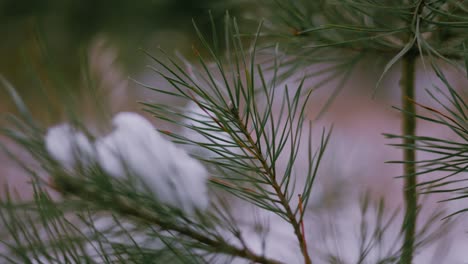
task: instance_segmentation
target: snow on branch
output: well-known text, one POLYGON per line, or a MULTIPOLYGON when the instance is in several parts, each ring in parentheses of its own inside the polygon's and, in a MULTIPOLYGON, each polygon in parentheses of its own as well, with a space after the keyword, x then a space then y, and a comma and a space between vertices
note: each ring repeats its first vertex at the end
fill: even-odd
POLYGON ((171 142, 167 140, 153 127, 151 123, 137 113, 123 112, 116 115, 112 122, 114 130, 106 136, 99 138, 93 143, 81 132, 66 124, 51 127, 45 137, 46 148, 50 155, 64 168, 70 171, 76 169, 78 165, 87 166, 98 165, 104 172, 116 178, 136 177, 141 183, 141 187, 147 189, 161 202, 170 206, 179 208, 188 214, 193 214, 197 210, 205 210, 209 204, 207 189, 208 172, 202 164, 171 142))

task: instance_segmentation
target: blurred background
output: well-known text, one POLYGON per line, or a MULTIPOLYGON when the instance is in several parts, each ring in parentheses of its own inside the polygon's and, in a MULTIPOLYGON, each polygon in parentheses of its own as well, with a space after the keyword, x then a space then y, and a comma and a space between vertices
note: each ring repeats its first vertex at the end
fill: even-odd
MULTIPOLYGON (((154 99, 142 87, 129 79, 131 77, 149 85, 157 85, 160 81, 155 73, 145 67, 152 63, 142 50, 152 53, 161 48, 171 53, 177 51, 189 58, 193 55, 192 48, 197 38, 192 21, 196 22, 202 33, 208 33, 211 27, 209 11, 217 25, 222 25, 224 15, 227 9, 233 14, 240 14, 242 8, 238 5, 234 6, 228 1, 204 0, 199 1, 185 0, 148 0, 134 1, 118 0, 110 2, 102 0, 94 1, 63 1, 59 0, 31 1, 0 0, 0 73, 15 87, 34 114, 35 118, 46 127, 64 121, 71 110, 78 112, 81 118, 94 123, 102 112, 113 113, 124 110, 139 110, 140 106, 136 102, 154 99)), ((26 189, 24 173, 2 152, 0 156, 0 182, 16 185, 26 189)), ((0 114, 17 113, 12 100, 3 88, 0 91, 0 114)), ((0 140, 9 147, 15 148, 0 135, 0 140)), ((3 117, 0 121, 0 126, 4 124, 3 117)))
MULTIPOLYGON (((29 105, 38 109, 43 108, 41 99, 42 89, 52 96, 65 90, 70 91, 78 95, 93 82, 110 82, 114 79, 139 76, 147 62, 147 56, 138 50, 142 49, 151 53, 159 47, 171 52, 177 50, 190 58, 192 46, 196 40, 196 34, 192 22, 194 20, 203 33, 208 33, 211 28, 209 10, 217 25, 221 26, 226 9, 233 15, 241 14, 242 6, 231 4, 227 1, 203 0, 199 1, 183 0, 144 0, 133 2, 118 0, 111 3, 107 1, 64 1, 54 0, 21 2, 12 0, 0 0, 0 33, 2 37, 0 44, 0 71, 21 93, 29 105), (86 83, 86 76, 90 77, 90 82, 86 83)), ((2 91, 0 94, 2 111, 11 110, 11 103, 2 91)))
MULTIPOLYGON (((64 121, 69 107, 78 110, 80 117, 92 123, 99 119, 100 107, 111 113, 126 110, 139 111, 138 101, 161 101, 128 77, 149 85, 170 87, 145 67, 152 62, 140 49, 153 53, 160 47, 169 52, 178 51, 190 60, 193 56, 192 46, 197 45, 197 38, 192 22, 192 18, 203 33, 210 34, 211 28, 209 10, 220 29, 226 10, 239 18, 254 14, 257 7, 244 2, 208 0, 144 0, 136 1, 116 0, 111 2, 102 0, 62 1, 58 0, 34 0, 30 1, 0 0, 0 72, 19 92, 38 120, 48 126, 64 121)), ((317 131, 334 123, 334 133, 317 181, 317 194, 310 208, 315 212, 331 208, 356 208, 349 206, 350 201, 356 201, 365 189, 371 189, 374 195, 387 198, 388 204, 395 208, 401 205, 401 181, 393 178, 402 174, 401 166, 385 164, 385 160, 400 160, 400 151, 388 145, 381 133, 400 133, 400 113, 390 107, 399 104, 399 71, 389 73, 373 99, 373 89, 382 69, 365 60, 356 67, 352 78, 322 117, 314 122, 317 131)), ((13 185, 27 197, 28 191, 25 175, 5 153, 0 153, 0 183, 13 185)), ((423 69, 417 72, 418 102, 431 106, 436 106, 425 93, 423 88, 429 88, 435 79, 423 69)), ((468 258, 461 250, 447 242, 442 248, 449 251, 449 263, 460 263, 468 258)), ((17 112, 14 105, 4 89, 0 89, 0 114, 17 112)), ((312 99, 310 110, 311 119, 317 114, 329 91, 323 88, 312 99)), ((430 124, 421 123, 418 127, 419 132, 433 135, 444 135, 444 131, 430 124)), ((467 87, 466 79, 458 73, 448 73, 454 87, 467 87)), ((258 20, 239 19, 242 26, 250 31, 255 30, 258 20)), ((427 262, 433 256, 431 252, 422 254, 417 263, 439 263, 437 259, 427 262)), ((466 238, 459 234, 452 237, 467 242, 466 238)), ((0 137, 0 141, 13 149, 10 143, 0 137)), ((437 199, 433 199, 430 208, 435 208, 437 199)), ((311 85, 318 80, 312 78, 307 81, 311 85)), ((343 245, 342 251, 346 254, 347 245, 343 245)), ((334 212, 325 214, 333 219, 334 212)), ((23 155, 20 150, 15 149, 18 155, 23 155)), ((295 82, 293 77, 289 82, 295 82)))

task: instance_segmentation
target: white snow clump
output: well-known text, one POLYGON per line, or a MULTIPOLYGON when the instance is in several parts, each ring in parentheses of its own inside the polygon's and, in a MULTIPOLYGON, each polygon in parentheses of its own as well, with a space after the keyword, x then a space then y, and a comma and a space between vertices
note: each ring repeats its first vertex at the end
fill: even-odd
POLYGON ((89 166, 94 158, 94 149, 92 144, 89 140, 83 133, 78 131, 74 128, 67 124, 60 124, 49 129, 45 137, 45 146, 50 155, 66 169, 69 170, 75 169, 79 164, 83 166, 89 166))
POLYGON ((191 157, 183 150, 178 148, 171 142, 163 138, 161 134, 153 127, 151 123, 137 113, 123 112, 116 115, 112 122, 114 130, 105 137, 97 139, 93 146, 82 133, 73 131, 68 125, 62 125, 49 129, 46 138, 47 149, 51 155, 67 169, 73 169, 80 156, 73 153, 85 153, 87 157, 94 157, 100 167, 111 176, 118 178, 124 178, 130 176, 136 176, 145 188, 151 191, 159 201, 173 207, 177 207, 189 214, 193 214, 195 209, 204 210, 209 206, 206 182, 208 178, 208 172, 200 162, 191 157))

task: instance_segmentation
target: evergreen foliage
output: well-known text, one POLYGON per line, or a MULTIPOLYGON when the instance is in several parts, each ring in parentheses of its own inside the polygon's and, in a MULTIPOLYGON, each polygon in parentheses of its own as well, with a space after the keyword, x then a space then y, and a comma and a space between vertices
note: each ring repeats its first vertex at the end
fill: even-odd
MULTIPOLYGON (((155 93, 183 101, 188 107, 178 107, 165 103, 141 102, 144 110, 174 130, 156 130, 177 145, 154 151, 154 157, 176 153, 166 150, 180 147, 204 165, 208 173, 209 209, 196 208, 192 214, 173 203, 164 202, 122 155, 122 160, 113 160, 125 169, 125 177, 115 177, 97 160, 73 163, 72 169, 61 163, 48 148, 46 140, 47 128, 37 122, 13 87, 4 78, 0 79, 18 108, 19 116, 6 115, 9 125, 2 133, 31 155, 36 164, 23 161, 3 148, 30 175, 34 194, 32 200, 22 200, 11 190, 5 188, 5 196, 0 203, 0 222, 2 226, 0 257, 4 263, 162 263, 221 263, 243 261, 250 263, 293 263, 291 259, 272 258, 266 248, 267 225, 258 224, 255 234, 261 241, 260 251, 253 248, 231 202, 236 199, 281 219, 293 234, 303 263, 413 263, 414 255, 424 249, 450 227, 451 221, 437 222, 450 214, 435 212, 424 224, 417 220, 422 203, 419 195, 443 192, 454 196, 447 200, 465 200, 468 187, 463 185, 468 167, 468 128, 466 95, 454 89, 443 72, 451 67, 468 72, 468 2, 455 0, 437 1, 414 0, 384 1, 362 0, 276 0, 267 2, 258 9, 268 18, 253 33, 241 31, 236 20, 227 15, 224 26, 224 43, 219 43, 220 35, 214 24, 212 37, 207 37, 194 25, 201 44, 193 48, 197 60, 193 63, 181 56, 175 58, 161 50, 157 55, 147 53, 155 65, 150 68, 163 78, 169 88, 140 84, 155 93), (328 102, 344 87, 356 64, 370 55, 386 60, 377 88, 385 74, 395 67, 401 67, 402 117, 402 134, 385 136, 402 141, 393 145, 404 150, 400 163, 404 166, 404 215, 400 224, 397 210, 389 209, 384 200, 373 201, 370 195, 363 195, 360 207, 361 219, 357 259, 343 259, 338 252, 311 250, 322 240, 307 233, 304 227, 316 180, 320 180, 320 165, 331 137, 332 128, 323 128, 319 142, 312 142, 312 124, 306 115, 307 104, 317 88, 338 80, 328 102), (428 94, 442 106, 440 110, 420 104, 415 96, 415 73, 418 60, 427 71, 432 71, 445 86, 428 89, 428 94), (416 120, 425 120, 448 128, 457 138, 446 139, 416 134, 416 120), (307 73, 292 87, 282 82, 299 71, 307 73), (438 156, 428 160, 416 160, 416 152, 427 152, 438 156), (306 86, 305 80, 313 75, 323 79, 313 87, 306 86), (446 173, 444 177, 433 179, 424 177, 434 171, 446 173), (298 170, 299 159, 307 160, 307 170, 298 170), (401 233, 391 234, 393 225, 400 225, 401 233), (416 113, 416 109, 425 110, 428 115, 416 113)), ((78 114, 70 111, 71 127, 99 151, 99 137, 80 121, 78 114)), ((181 181, 172 185, 174 193, 180 188, 190 193, 189 183, 181 181)), ((179 176, 182 163, 169 166, 179 176)), ((174 157, 174 163, 188 158, 174 157)))

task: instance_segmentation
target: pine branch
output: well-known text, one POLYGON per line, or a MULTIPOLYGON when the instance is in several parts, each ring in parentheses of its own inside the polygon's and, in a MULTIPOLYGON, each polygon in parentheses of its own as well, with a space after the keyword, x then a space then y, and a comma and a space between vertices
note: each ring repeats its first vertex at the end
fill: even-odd
MULTIPOLYGON (((205 61, 201 52, 194 48, 202 70, 193 70, 190 63, 184 61, 186 69, 169 57, 169 64, 154 58, 163 68, 153 69, 176 88, 175 92, 154 88, 155 91, 194 103, 197 108, 185 111, 163 104, 145 104, 155 116, 197 134, 196 136, 166 132, 175 142, 201 148, 214 156, 197 157, 212 169, 213 175, 208 180, 222 190, 233 193, 242 199, 279 216, 293 227, 305 264, 313 263, 307 248, 303 219, 315 177, 328 137, 323 136, 317 155, 313 154, 309 132, 309 166, 303 190, 299 195, 299 205, 294 209, 290 198, 297 194, 293 170, 301 142, 305 108, 310 93, 302 94, 303 80, 292 97, 287 85, 282 98, 279 117, 276 121, 272 115, 276 87, 283 77, 291 74, 300 68, 323 62, 328 66, 309 75, 325 77, 316 87, 341 78, 340 87, 344 85, 354 65, 368 52, 384 55, 394 55, 385 67, 383 75, 399 61, 403 63, 401 84, 403 112, 402 124, 403 136, 395 136, 403 141, 396 146, 404 148, 403 162, 405 181, 404 198, 406 206, 402 232, 387 256, 382 256, 382 262, 396 262, 399 257, 401 264, 411 264, 417 248, 433 238, 425 237, 429 224, 417 228, 418 202, 417 187, 426 186, 426 191, 435 186, 441 192, 451 192, 459 195, 449 200, 466 198, 466 188, 444 189, 447 185, 467 180, 447 180, 454 175, 467 170, 467 144, 466 105, 451 91, 452 101, 458 112, 445 108, 445 112, 422 106, 437 115, 439 119, 417 116, 415 106, 415 65, 417 59, 427 57, 453 63, 464 58, 468 66, 465 46, 460 44, 461 35, 468 26, 464 4, 457 1, 401 1, 401 5, 385 1, 383 5, 374 1, 342 0, 338 6, 335 1, 308 1, 276 0, 277 5, 287 3, 277 11, 287 14, 282 19, 295 30, 293 36, 278 35, 291 42, 286 45, 298 49, 295 57, 288 58, 285 64, 288 68, 283 76, 275 57, 273 78, 267 82, 255 58, 261 23, 250 51, 246 52, 236 22, 226 24, 226 59, 219 55, 216 32, 212 32, 216 43, 212 47, 195 26, 201 41, 210 56, 210 62, 205 61), (465 141, 459 142, 417 136, 415 132, 417 117, 449 127, 465 141), (437 170, 450 171, 451 175, 433 181, 418 183, 419 175, 437 170), (440 154, 442 158, 426 161, 416 161, 416 150, 440 154), (289 156, 284 174, 277 173, 277 162, 283 154, 289 156), (257 95, 263 95, 267 105, 265 109, 259 106, 257 95), (296 63, 300 57, 306 58, 304 65, 296 63), (291 151, 285 151, 289 142, 291 151), (322 19, 314 20, 317 13, 322 19), (314 10, 308 14, 310 5, 314 10)), ((200 218, 200 223, 183 214, 171 205, 162 205, 158 199, 147 204, 141 203, 139 190, 129 189, 123 193, 108 186, 110 181, 105 172, 98 177, 86 169, 79 171, 81 178, 53 174, 59 166, 44 148, 43 135, 11 86, 0 75, 0 83, 4 83, 19 107, 22 121, 16 123, 18 131, 7 131, 10 138, 28 151, 54 178, 55 188, 64 194, 78 197, 79 202, 93 208, 92 213, 111 212, 135 223, 142 223, 141 227, 157 227, 154 236, 175 235, 172 242, 187 248, 191 256, 210 262, 202 254, 227 255, 252 262, 280 264, 281 262, 253 252, 244 240, 240 229, 228 228, 241 245, 232 243, 200 218)), ((382 246, 382 235, 396 216, 396 211, 385 224, 383 220, 384 204, 383 199, 377 207, 375 230, 371 235, 365 217, 361 219, 361 243, 359 247, 359 262, 365 262, 372 248, 382 246)), ((25 260, 32 254, 39 260, 42 248, 32 242, 36 237, 30 235, 24 240, 16 240, 10 250, 25 260)), ((52 248, 57 247, 56 257, 62 254, 67 258, 67 247, 73 247, 73 242, 53 238, 49 241, 37 241, 41 247, 49 242, 52 248)), ((36 224, 31 220, 18 219, 20 229, 9 230, 14 239, 28 231, 28 223, 36 224)), ((14 223, 17 204, 9 203, 7 212, 14 223)), ((366 217, 370 197, 365 197, 361 214, 366 217)), ((39 205, 36 213, 41 217, 48 213, 39 205)), ((75 238, 85 244, 87 236, 75 238)), ((115 254, 102 249, 102 254, 115 254)), ((81 258, 74 254, 75 262, 81 258)), ((216 220, 223 216, 213 215, 216 220)), ((93 222, 88 227, 95 228, 93 222)), ((0 255, 6 259, 10 256, 0 255)))
MULTIPOLYGON (((442 72, 437 66, 433 64, 434 70, 437 75, 448 91, 448 93, 437 87, 434 88, 438 94, 426 89, 429 95, 442 109, 437 109, 434 107, 424 105, 412 100, 408 99, 412 104, 431 113, 434 117, 407 112, 405 110, 397 108, 405 115, 410 115, 417 119, 427 121, 442 127, 446 127, 456 138, 445 139, 426 135, 401 135, 385 134, 386 137, 394 139, 400 139, 405 143, 393 144, 390 145, 406 150, 410 149, 434 155, 433 158, 415 161, 414 166, 419 170, 413 174, 423 180, 417 184, 417 191, 421 194, 439 194, 446 193, 455 196, 442 201, 452 201, 466 198, 466 191, 468 188, 464 183, 467 181, 463 174, 468 171, 468 127, 467 118, 468 106, 463 93, 459 94, 450 84, 442 72), (443 176, 439 176, 434 179, 424 180, 421 176, 434 172, 441 172, 443 176), (449 103, 442 102, 441 98, 446 99, 449 103)), ((446 216, 446 218, 465 211, 465 208, 446 216)), ((405 164, 405 161, 391 161, 391 163, 405 164)))
POLYGON ((287 217, 294 230, 294 232, 299 243, 304 260, 304 264, 311 264, 312 262, 308 252, 304 235, 301 231, 301 227, 300 223, 296 218, 285 194, 281 188, 280 184, 277 180, 277 177, 275 173, 268 164, 268 161, 264 158, 262 153, 258 146, 248 131, 246 126, 238 114, 235 115, 235 120, 241 129, 241 131, 246 138, 248 145, 247 147, 252 150, 257 160, 259 160, 263 169, 263 173, 270 179, 270 184, 278 198, 280 203, 284 209, 287 217))
POLYGON ((182 226, 170 221, 164 221, 153 212, 143 207, 139 204, 128 199, 122 196, 115 195, 111 200, 106 199, 99 190, 85 185, 79 180, 64 176, 60 176, 60 178, 55 178, 53 187, 65 195, 74 195, 85 201, 91 202, 94 206, 106 203, 112 204, 115 212, 129 219, 133 219, 149 225, 155 225, 166 231, 174 231, 178 233, 201 243, 200 248, 205 249, 210 248, 213 253, 223 253, 228 255, 246 259, 255 263, 272 264, 282 264, 282 262, 275 260, 256 254, 246 247, 240 248, 230 244, 220 237, 212 238, 191 228, 186 226, 182 226))
MULTIPOLYGON (((304 91, 304 80, 302 80, 291 96, 287 85, 281 97, 276 95, 279 66, 276 55, 274 59, 273 76, 267 81, 264 77, 262 68, 255 60, 257 44, 257 39, 260 34, 261 23, 252 44, 249 54, 245 53, 235 22, 233 33, 229 29, 231 22, 227 23, 226 39, 228 44, 233 44, 233 50, 227 53, 225 60, 214 51, 201 34, 199 36, 206 49, 215 63, 214 67, 209 67, 197 49, 196 51, 202 71, 184 61, 189 71, 172 61, 176 71, 158 59, 153 57, 157 63, 170 73, 157 72, 167 80, 187 99, 197 108, 182 112, 170 109, 165 104, 146 104, 149 111, 157 117, 180 126, 203 137, 203 139, 191 139, 191 135, 181 136, 171 133, 169 134, 180 143, 195 145, 208 151, 218 158, 214 159, 200 158, 209 164, 214 165, 220 174, 221 181, 215 177, 210 180, 225 190, 262 208, 275 213, 291 224, 306 264, 312 263, 301 226, 303 212, 297 217, 298 208, 291 208, 289 196, 294 192, 292 169, 297 157, 305 118, 306 104, 313 90, 304 91), (291 143, 290 157, 287 164, 288 168, 283 175, 277 175, 275 167, 280 155, 284 154, 287 142, 291 143), (277 121, 272 115, 273 107, 277 102, 281 105, 280 114, 277 121), (261 97, 266 99, 266 107, 261 107, 258 101, 261 97), (177 122, 175 118, 167 118, 167 116, 181 117, 189 121, 177 122), (240 176, 224 175, 226 170, 233 172, 240 176), (207 128, 213 133, 206 133, 207 128), (227 60, 227 69, 224 65, 227 60), (232 77, 232 82, 228 81, 232 77)), ((310 147, 309 160, 310 164, 306 176, 307 180, 302 193, 305 205, 310 196, 311 188, 321 159, 330 134, 323 136, 318 155, 312 155, 310 137, 308 142, 310 147)))

